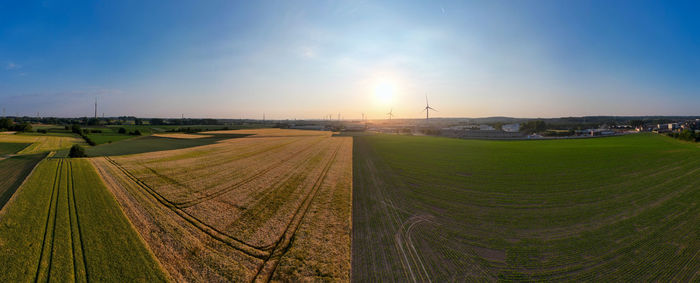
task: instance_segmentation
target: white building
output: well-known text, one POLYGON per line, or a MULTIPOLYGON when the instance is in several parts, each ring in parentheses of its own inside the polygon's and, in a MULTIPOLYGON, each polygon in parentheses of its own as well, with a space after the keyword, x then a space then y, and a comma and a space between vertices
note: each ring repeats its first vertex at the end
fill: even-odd
POLYGON ((515 123, 513 124, 507 124, 502 126, 503 131, 510 132, 519 132, 520 125, 518 124, 520 123, 515 123))

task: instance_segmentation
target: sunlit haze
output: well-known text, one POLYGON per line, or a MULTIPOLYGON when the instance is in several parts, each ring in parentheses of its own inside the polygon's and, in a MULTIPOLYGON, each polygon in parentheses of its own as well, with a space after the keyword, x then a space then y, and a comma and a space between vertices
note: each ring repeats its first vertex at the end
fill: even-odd
POLYGON ((94 99, 98 100, 100 115, 112 116, 167 117, 261 118, 264 112, 268 119, 319 119, 340 114, 343 119, 359 119, 364 112, 370 119, 384 119, 391 109, 397 118, 421 118, 427 95, 437 117, 550 117, 596 115, 698 115, 700 110, 700 7, 696 1, 521 1, 215 1, 4 1, 0 2, 0 105, 9 115, 92 116, 94 99))

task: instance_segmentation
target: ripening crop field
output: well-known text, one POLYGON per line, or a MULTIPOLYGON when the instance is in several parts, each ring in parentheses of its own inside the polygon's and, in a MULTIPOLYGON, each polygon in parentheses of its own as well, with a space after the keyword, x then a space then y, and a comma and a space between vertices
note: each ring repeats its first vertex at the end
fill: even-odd
POLYGON ((169 280, 156 260, 124 215, 114 197, 103 184, 88 160, 80 159, 48 158, 40 162, 29 178, 0 213, 0 275, 5 282, 53 282, 126 281, 161 282, 169 280))
POLYGON ((0 143, 31 143, 19 152, 16 153, 20 154, 32 154, 70 148, 74 144, 84 144, 84 142, 81 138, 65 136, 59 136, 36 134, 0 134, 0 143))
MULTIPOLYGON (((351 191, 352 187, 352 137, 335 137, 329 132, 270 129, 227 131, 205 132, 204 135, 230 135, 235 138, 218 140, 212 144, 180 149, 119 156, 92 158, 92 162, 117 198, 125 212, 169 274, 177 281, 247 281, 350 280, 351 191)), ((168 138, 186 142, 197 140, 188 135, 168 138)))
POLYGON ((537 141, 489 141, 389 135, 354 136, 353 179, 353 224, 352 279, 362 282, 405 281, 481 281, 485 280, 542 281, 671 281, 688 282, 700 280, 700 149, 697 144, 682 142, 659 135, 634 135, 608 138, 537 141))

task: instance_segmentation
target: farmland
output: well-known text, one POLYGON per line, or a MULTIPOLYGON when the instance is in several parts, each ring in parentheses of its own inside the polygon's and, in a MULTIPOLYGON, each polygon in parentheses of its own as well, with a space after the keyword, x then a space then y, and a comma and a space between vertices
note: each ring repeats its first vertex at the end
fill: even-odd
POLYGON ((2 209, 7 202, 34 167, 44 156, 43 154, 35 154, 33 155, 26 155, 9 157, 9 158, 0 159, 0 209, 2 209))
POLYGON ((12 154, 18 152, 30 145, 29 143, 0 143, 0 157, 1 159, 3 155, 12 154))
POLYGON ((389 135, 354 136, 353 179, 353 224, 352 279, 359 281, 470 281, 493 280, 634 281, 695 281, 700 279, 700 189, 700 149, 696 144, 680 142, 657 135, 637 135, 598 139, 537 141, 487 141, 389 135))
POLYGON ((74 144, 84 144, 83 140, 79 138, 70 136, 59 136, 39 134, 0 134, 0 143, 31 143, 17 154, 31 154, 51 151, 68 148, 74 144))
POLYGON ((352 185, 352 139, 348 137, 334 137, 327 132, 267 129, 263 130, 218 131, 202 134, 226 139, 179 137, 152 137, 181 143, 208 142, 200 146, 120 156, 92 158, 93 163, 118 200, 126 214, 146 241, 167 272, 177 281, 201 281, 334 280, 350 280, 351 189, 352 185))
POLYGON ((249 134, 224 134, 201 135, 187 134, 159 134, 155 135, 138 137, 107 144, 103 144, 93 147, 86 148, 86 151, 89 156, 110 156, 134 154, 158 151, 172 150, 206 145, 215 143, 223 140, 247 136, 249 134), (184 136, 194 136, 198 138, 181 138, 184 136))
POLYGON ((0 211, 0 264, 0 273, 5 281, 16 282, 39 281, 149 281, 166 281, 167 277, 120 209, 115 199, 103 184, 88 160, 53 158, 41 161, 35 170, 8 205, 0 211))

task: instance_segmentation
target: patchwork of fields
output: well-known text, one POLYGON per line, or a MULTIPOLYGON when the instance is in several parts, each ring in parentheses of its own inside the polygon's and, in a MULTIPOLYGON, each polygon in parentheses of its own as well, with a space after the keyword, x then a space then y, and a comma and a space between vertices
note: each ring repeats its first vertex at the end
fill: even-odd
POLYGON ((0 135, 0 232, 0 278, 9 281, 233 281, 237 282, 296 281, 348 281, 373 282, 396 281, 700 281, 700 146, 657 135, 639 135, 594 139, 527 141, 491 141, 391 135, 336 136, 329 132, 271 129, 202 132, 197 134, 163 133, 86 148, 91 158, 73 159, 45 157, 48 150, 64 149, 83 140, 68 136, 0 135))
POLYGON ((43 281, 82 281, 166 281, 167 277, 120 209, 113 196, 102 183, 91 164, 86 160, 72 160, 60 158, 42 160, 30 177, 6 207, 0 211, 0 272, 4 281, 12 282, 43 281))
POLYGON ((328 132, 320 132, 268 129, 208 132, 207 135, 235 134, 252 136, 218 141, 213 144, 183 149, 92 159, 93 163, 117 198, 127 214, 170 275, 176 280, 197 281, 248 281, 320 279, 329 280, 350 280, 350 252, 352 167, 352 137, 334 137, 328 132))
POLYGON ((595 139, 539 141, 489 141, 383 135, 354 137, 353 180, 353 281, 478 281, 487 280, 640 281, 700 281, 700 148, 695 144, 681 142, 658 135, 640 135, 595 139))
POLYGON ((75 144, 84 144, 83 140, 75 137, 65 136, 42 135, 40 134, 36 135, 14 134, 0 134, 0 143, 31 143, 17 154, 30 154, 66 149, 75 144))

